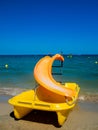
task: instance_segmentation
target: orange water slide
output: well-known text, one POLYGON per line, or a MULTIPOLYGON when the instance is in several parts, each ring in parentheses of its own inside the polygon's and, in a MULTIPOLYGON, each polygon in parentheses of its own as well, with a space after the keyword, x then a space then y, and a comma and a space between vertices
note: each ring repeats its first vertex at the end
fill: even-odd
POLYGON ((55 60, 59 60, 64 61, 63 55, 62 57, 60 54, 57 54, 53 56, 52 57, 48 56, 43 57, 45 58, 40 59, 38 63, 36 65, 34 69, 34 75, 35 79, 38 83, 39 85, 47 89, 48 90, 60 95, 70 97, 74 97, 75 95, 75 91, 71 89, 66 87, 66 85, 62 85, 62 84, 56 81, 55 80, 53 77, 51 73, 52 71, 52 65, 55 60))

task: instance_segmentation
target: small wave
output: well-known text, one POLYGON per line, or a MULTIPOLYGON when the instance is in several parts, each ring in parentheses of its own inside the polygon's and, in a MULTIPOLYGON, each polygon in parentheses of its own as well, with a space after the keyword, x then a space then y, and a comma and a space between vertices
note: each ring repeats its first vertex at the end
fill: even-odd
POLYGON ((84 95, 80 95, 78 99, 80 100, 78 101, 84 101, 97 102, 98 104, 98 94, 86 94, 84 95))
MULTIPOLYGON (((0 95, 5 95, 14 96, 24 91, 27 91, 29 89, 23 88, 9 88, 11 87, 7 88, 9 87, 3 87, 5 88, 0 88, 0 95)), ((83 101, 97 102, 98 104, 98 93, 93 93, 95 94, 89 93, 90 94, 87 93, 85 94, 80 94, 78 98, 79 101, 82 102, 80 101, 85 102, 83 101)))
POLYGON ((14 96, 22 92, 27 90, 28 89, 16 88, 0 88, 0 95, 7 95, 14 96))
POLYGON ((85 96, 82 95, 81 97, 80 95, 78 99, 82 101, 86 100, 85 99, 85 96))

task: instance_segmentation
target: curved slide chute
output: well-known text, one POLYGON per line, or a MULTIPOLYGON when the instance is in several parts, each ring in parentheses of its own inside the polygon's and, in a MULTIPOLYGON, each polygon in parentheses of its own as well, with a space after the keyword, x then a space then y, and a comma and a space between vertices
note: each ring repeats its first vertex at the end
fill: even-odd
POLYGON ((62 57, 60 54, 57 54, 51 57, 49 56, 46 56, 40 60, 39 61, 36 65, 34 69, 34 75, 35 79, 39 85, 47 89, 48 90, 60 95, 72 98, 73 97, 74 97, 76 93, 75 92, 75 91, 71 89, 66 87, 66 85, 62 85, 62 84, 56 81, 55 80, 52 75, 51 73, 52 71, 52 65, 55 60, 59 60, 64 61, 63 55, 62 57))

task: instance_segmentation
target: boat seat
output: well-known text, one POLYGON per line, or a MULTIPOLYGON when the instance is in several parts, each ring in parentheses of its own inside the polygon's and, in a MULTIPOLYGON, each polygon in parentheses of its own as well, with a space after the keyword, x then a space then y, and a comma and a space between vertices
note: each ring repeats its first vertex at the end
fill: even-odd
POLYGON ((48 90, 41 86, 38 86, 35 91, 35 100, 38 100, 46 102, 55 103, 64 103, 65 101, 65 97, 52 92, 48 90))

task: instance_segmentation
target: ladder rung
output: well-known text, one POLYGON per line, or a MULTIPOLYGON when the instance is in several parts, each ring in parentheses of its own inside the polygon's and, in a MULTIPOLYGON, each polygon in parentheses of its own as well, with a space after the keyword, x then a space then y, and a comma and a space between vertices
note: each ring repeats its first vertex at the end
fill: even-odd
POLYGON ((52 75, 62 75, 62 73, 57 73, 53 72, 52 75))

